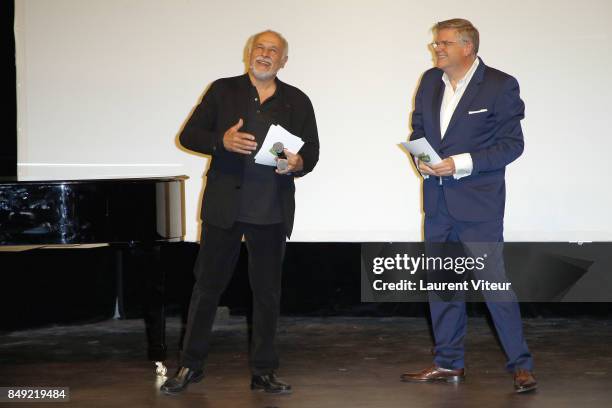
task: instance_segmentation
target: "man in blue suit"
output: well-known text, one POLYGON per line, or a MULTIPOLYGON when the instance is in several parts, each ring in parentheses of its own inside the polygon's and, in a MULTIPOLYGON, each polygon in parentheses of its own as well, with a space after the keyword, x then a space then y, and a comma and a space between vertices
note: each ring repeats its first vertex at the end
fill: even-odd
MULTIPOLYGON (((417 92, 412 119, 412 140, 425 137, 443 160, 440 164, 433 165, 414 159, 423 177, 424 234, 426 243, 456 242, 463 244, 468 252, 473 252, 474 243, 481 243, 497 254, 489 258, 488 277, 498 281, 506 279, 501 252, 505 198, 505 167, 521 155, 524 145, 520 121, 524 118, 524 103, 520 98, 518 80, 507 74, 487 66, 477 55, 479 44, 479 32, 468 20, 453 19, 437 23, 433 29, 435 41, 431 45, 435 53, 436 67, 425 72, 417 92)), ((435 341, 434 366, 419 372, 402 374, 401 379, 408 382, 460 381, 464 380, 464 342, 467 320, 464 300, 448 300, 437 298, 435 293, 430 293, 430 308, 435 341)), ((533 361, 523 336, 520 310, 514 293, 510 290, 502 301, 489 293, 483 293, 508 361, 507 368, 514 373, 515 392, 525 392, 535 390, 537 383, 532 373, 533 361)))

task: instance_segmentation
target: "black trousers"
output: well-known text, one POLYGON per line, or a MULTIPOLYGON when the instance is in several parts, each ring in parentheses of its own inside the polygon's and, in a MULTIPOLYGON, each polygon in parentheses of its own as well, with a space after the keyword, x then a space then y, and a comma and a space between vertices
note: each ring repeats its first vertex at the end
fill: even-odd
POLYGON ((212 329, 219 299, 228 284, 236 266, 240 250, 242 236, 244 235, 248 252, 248 268, 250 285, 253 293, 253 321, 250 356, 250 367, 254 375, 268 374, 278 368, 279 363, 274 344, 280 307, 282 265, 286 242, 286 232, 283 223, 268 225, 257 225, 237 222, 229 229, 224 229, 203 223, 200 248, 194 269, 196 279, 191 298, 181 360, 181 366, 199 370, 203 367, 209 351, 212 329))

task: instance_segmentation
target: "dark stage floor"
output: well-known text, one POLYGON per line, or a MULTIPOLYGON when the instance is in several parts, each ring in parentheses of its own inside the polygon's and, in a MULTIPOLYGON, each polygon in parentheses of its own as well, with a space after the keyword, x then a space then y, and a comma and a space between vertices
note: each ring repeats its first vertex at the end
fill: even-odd
MULTIPOLYGON (((600 407, 612 405, 612 321, 577 319, 533 319, 525 321, 527 339, 536 359, 539 390, 534 394, 517 395, 513 393, 511 376, 504 371, 504 357, 485 320, 470 318, 467 345, 467 380, 459 386, 443 384, 405 384, 398 380, 403 371, 423 368, 431 362, 429 334, 425 319, 418 318, 283 318, 278 332, 282 366, 279 375, 294 386, 293 395, 273 396, 250 391, 247 363, 247 337, 245 319, 233 316, 217 324, 213 349, 207 368, 207 376, 202 383, 194 384, 181 396, 170 397, 159 394, 157 390, 161 380, 156 378, 153 365, 145 360, 144 328, 140 320, 112 321, 76 326, 65 326, 8 333, 0 336, 0 386, 69 386, 71 391, 71 402, 62 404, 46 403, 42 406, 115 407, 280 407, 520 407, 600 407)), ((168 319, 168 333, 171 357, 168 363, 171 373, 176 369, 176 354, 180 323, 178 319, 168 319)), ((37 403, 0 403, 0 407, 41 406, 37 403)))

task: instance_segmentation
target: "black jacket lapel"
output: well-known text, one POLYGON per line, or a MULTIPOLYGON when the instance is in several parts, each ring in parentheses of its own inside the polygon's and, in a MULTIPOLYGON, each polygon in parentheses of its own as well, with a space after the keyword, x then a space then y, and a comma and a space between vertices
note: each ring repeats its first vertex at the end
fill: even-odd
POLYGON ((240 117, 246 123, 248 114, 249 90, 252 85, 247 73, 239 77, 238 77, 238 87, 237 91, 234 96, 234 101, 235 111, 238 116, 236 119, 236 123, 240 117))
POLYGON ((286 85, 276 77, 276 84, 277 86, 276 95, 279 99, 277 110, 274 116, 274 123, 281 126, 292 133, 297 134, 295 129, 291 129, 291 106, 286 97, 286 85))

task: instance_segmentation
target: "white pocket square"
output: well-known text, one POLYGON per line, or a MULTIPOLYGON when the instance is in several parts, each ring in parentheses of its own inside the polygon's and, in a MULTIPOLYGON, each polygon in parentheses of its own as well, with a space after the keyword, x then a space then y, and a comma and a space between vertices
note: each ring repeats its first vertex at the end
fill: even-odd
POLYGON ((485 108, 482 109, 473 111, 468 111, 468 113, 469 115, 481 113, 486 112, 489 110, 485 108))

